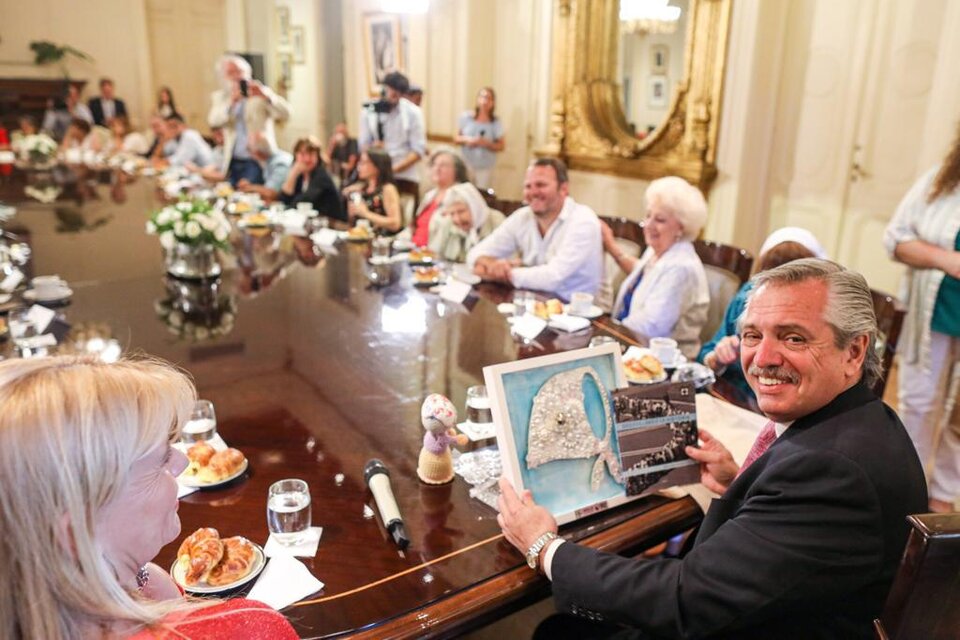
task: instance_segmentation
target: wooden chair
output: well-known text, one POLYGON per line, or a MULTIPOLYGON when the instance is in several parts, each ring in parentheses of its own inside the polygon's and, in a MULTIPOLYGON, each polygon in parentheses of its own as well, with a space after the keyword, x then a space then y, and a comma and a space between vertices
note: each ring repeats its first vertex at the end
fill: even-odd
MULTIPOLYGON (((611 229, 621 249, 628 255, 638 258, 646 248, 642 225, 634 220, 623 217, 605 216, 600 216, 601 220, 605 222, 611 229)), ((611 309, 617 293, 627 275, 610 255, 605 253, 604 258, 604 279, 596 298, 596 304, 606 311, 611 309)))
POLYGON ((738 290, 750 276, 754 258, 750 253, 743 249, 711 241, 695 240, 694 247, 705 269, 710 293, 707 321, 701 331, 700 337, 702 342, 709 340, 721 324, 728 305, 738 290))
POLYGON ((410 225, 413 217, 419 206, 420 195, 418 182, 405 179, 396 179, 395 184, 400 196, 401 209, 403 221, 403 228, 410 225))
POLYGON ((904 640, 922 638, 926 640, 956 640, 960 631, 960 520, 960 513, 930 514, 908 516, 911 531, 902 560, 880 618, 874 621, 875 636, 879 640, 904 640))
POLYGON ((905 307, 897 298, 880 291, 871 289, 873 303, 879 330, 876 347, 880 352, 883 376, 875 383, 873 390, 878 397, 883 397, 887 380, 894 358, 906 311, 905 307))

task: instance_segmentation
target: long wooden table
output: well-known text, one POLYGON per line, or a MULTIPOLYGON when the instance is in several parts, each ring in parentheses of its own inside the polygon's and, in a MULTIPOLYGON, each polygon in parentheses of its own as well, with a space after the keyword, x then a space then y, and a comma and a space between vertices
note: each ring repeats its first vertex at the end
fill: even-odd
MULTIPOLYGON (((416 464, 423 434, 418 412, 423 398, 431 392, 445 393, 462 411, 467 387, 481 382, 484 365, 586 346, 593 332, 607 332, 602 322, 579 334, 544 333, 532 344, 517 343, 494 303, 511 297, 508 289, 486 284, 466 306, 444 303, 435 294, 413 287, 408 269, 401 267, 399 282, 385 288, 373 288, 365 276, 367 245, 340 245, 316 265, 302 245, 272 234, 254 238, 237 232, 232 239, 235 251, 213 297, 219 300, 217 312, 204 316, 223 326, 229 313, 233 328, 223 336, 199 340, 204 331, 186 331, 169 314, 171 298, 187 295, 196 303, 205 293, 165 278, 157 239, 142 232, 147 212, 157 206, 152 182, 142 179, 125 185, 125 203, 111 202, 106 195, 111 184, 86 184, 99 198, 48 204, 23 204, 12 225, 30 232, 36 274, 56 273, 69 280, 75 293, 69 305, 59 309, 77 332, 119 340, 126 352, 141 350, 179 364, 193 376, 201 396, 215 402, 220 435, 250 459, 249 474, 224 488, 195 493, 181 500, 182 537, 202 526, 214 526, 224 535, 242 535, 262 545, 267 541, 266 490, 278 478, 303 477, 312 488, 314 524, 324 528, 318 554, 304 563, 325 585, 323 590, 284 611, 303 637, 449 637, 482 625, 549 594, 549 583, 526 567, 522 556, 502 538, 493 509, 470 497, 463 479, 436 488, 417 481, 416 464), (361 476, 365 461, 376 456, 387 465, 412 544, 403 554, 393 545, 378 518, 364 518, 364 506, 374 504, 361 476), (64 230, 63 218, 89 223, 64 230)), ((564 527, 563 536, 612 552, 634 553, 695 525, 702 515, 693 500, 650 497, 564 527)), ((172 564, 179 539, 163 549, 156 561, 167 568, 172 564)))

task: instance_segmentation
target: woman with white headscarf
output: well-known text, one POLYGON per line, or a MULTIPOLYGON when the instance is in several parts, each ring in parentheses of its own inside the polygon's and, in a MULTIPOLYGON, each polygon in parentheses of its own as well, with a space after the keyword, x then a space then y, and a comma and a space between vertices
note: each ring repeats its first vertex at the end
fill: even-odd
POLYGON ((464 262, 469 250, 491 233, 504 219, 503 214, 488 207, 480 192, 470 183, 460 183, 449 187, 442 202, 443 216, 433 216, 430 222, 428 247, 446 261, 464 262))
MULTIPOLYGON (((753 285, 753 281, 746 281, 729 303, 725 312, 723 322, 710 341, 704 344, 697 359, 711 368, 720 376, 753 397, 754 395, 744 377, 739 358, 739 340, 737 322, 745 308, 748 297, 753 285)), ((759 252, 758 273, 801 258, 827 258, 826 252, 815 236, 808 230, 797 227, 783 227, 771 233, 764 242, 759 252)))

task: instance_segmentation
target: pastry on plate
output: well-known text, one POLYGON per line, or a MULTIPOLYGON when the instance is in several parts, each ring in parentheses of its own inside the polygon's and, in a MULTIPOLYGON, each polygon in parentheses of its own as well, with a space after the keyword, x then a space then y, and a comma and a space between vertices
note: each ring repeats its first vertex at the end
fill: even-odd
POLYGON ((203 482, 208 483, 212 483, 219 482, 230 477, 239 471, 245 461, 244 455, 238 450, 234 448, 229 448, 215 453, 209 460, 208 464, 200 468, 198 474, 198 479, 203 482))
POLYGON ((563 304, 559 299, 553 298, 546 301, 547 302, 537 301, 535 304, 534 314, 543 319, 549 320, 554 315, 559 315, 563 313, 563 304))
POLYGON ((665 378, 665 372, 661 362, 655 357, 649 354, 645 354, 637 358, 624 359, 623 364, 626 376, 630 381, 644 383, 654 382, 665 378))
POLYGON ((190 587, 208 579, 211 572, 220 562, 224 554, 224 545, 216 529, 207 527, 199 529, 185 539, 178 550, 178 561, 184 570, 184 583, 190 587))
POLYGON ((224 549, 222 559, 210 572, 206 581, 211 586, 224 586, 237 581, 247 576, 253 568, 256 556, 254 546, 245 538, 236 536, 222 540, 224 549))

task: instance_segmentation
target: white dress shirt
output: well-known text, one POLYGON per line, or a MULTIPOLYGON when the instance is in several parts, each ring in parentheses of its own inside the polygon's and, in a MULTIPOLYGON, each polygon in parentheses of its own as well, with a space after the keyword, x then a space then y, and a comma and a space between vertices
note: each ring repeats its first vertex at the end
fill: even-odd
POLYGON ((511 276, 512 284, 517 288, 549 291, 568 301, 573 292, 586 292, 595 295, 599 289, 603 274, 603 249, 599 220, 593 210, 567 197, 560 213, 548 229, 546 235, 541 235, 535 215, 529 206, 522 207, 508 217, 493 233, 468 252, 467 263, 472 267, 479 257, 509 258, 518 254, 524 266, 512 268, 511 276))
MULTIPOLYGON (((422 158, 426 155, 426 137, 423 113, 419 107, 405 98, 401 98, 396 108, 387 113, 378 113, 365 109, 361 112, 361 125, 358 139, 360 151, 364 150, 380 139, 378 132, 378 122, 382 122, 384 150, 389 154, 394 165, 406 158, 412 150, 422 158)), ((403 171, 394 173, 394 178, 419 181, 417 162, 403 171)))

